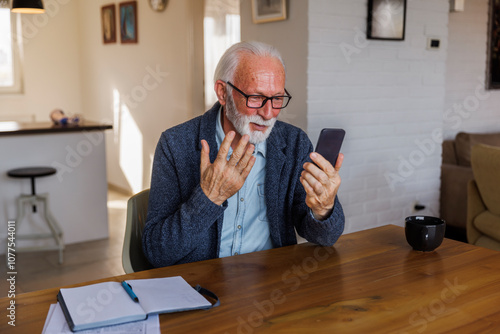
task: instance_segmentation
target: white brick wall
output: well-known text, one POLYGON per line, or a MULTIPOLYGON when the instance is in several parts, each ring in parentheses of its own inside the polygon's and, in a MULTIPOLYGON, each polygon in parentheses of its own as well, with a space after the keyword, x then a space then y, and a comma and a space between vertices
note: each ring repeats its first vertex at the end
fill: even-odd
POLYGON ((444 126, 444 139, 451 139, 460 131, 484 133, 500 131, 500 90, 486 91, 484 90, 487 55, 488 15, 488 0, 475 0, 467 2, 464 12, 450 13, 449 24, 449 43, 447 67, 447 75, 444 126), (461 106, 462 113, 454 109, 454 105, 461 106))
POLYGON ((342 151, 345 155, 344 165, 341 171, 342 183, 339 194, 346 216, 346 233, 387 224, 403 225, 405 217, 412 214, 413 203, 417 201, 427 206, 423 214, 438 215, 442 129, 446 86, 446 67, 448 36, 448 0, 408 0, 405 41, 386 41, 366 40, 367 0, 309 0, 308 78, 308 133, 314 144, 320 131, 323 127, 343 127, 347 132, 342 151), (441 38, 441 47, 439 51, 427 51, 426 46, 428 36, 441 38))

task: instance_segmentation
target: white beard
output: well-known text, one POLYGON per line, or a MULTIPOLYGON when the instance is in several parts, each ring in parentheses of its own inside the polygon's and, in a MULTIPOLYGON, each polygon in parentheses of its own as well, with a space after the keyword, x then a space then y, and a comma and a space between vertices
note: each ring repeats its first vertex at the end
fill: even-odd
POLYGON ((249 135, 249 142, 255 145, 264 141, 268 138, 277 119, 276 117, 269 120, 264 120, 258 115, 246 116, 237 111, 234 101, 232 97, 228 97, 226 100, 226 115, 229 120, 233 125, 238 133, 242 136, 246 134, 249 135), (267 128, 264 132, 260 131, 250 131, 250 123, 254 123, 263 126, 267 126, 267 128))

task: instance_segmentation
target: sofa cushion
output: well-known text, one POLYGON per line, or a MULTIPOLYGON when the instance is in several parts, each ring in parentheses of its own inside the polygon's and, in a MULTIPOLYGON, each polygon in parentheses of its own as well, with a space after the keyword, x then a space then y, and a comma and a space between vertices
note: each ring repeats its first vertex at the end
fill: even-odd
POLYGON ((494 214, 500 216, 500 147, 490 146, 481 144, 479 145, 475 145, 472 149, 471 155, 473 175, 483 202, 487 209, 494 214))
POLYGON ((458 163, 455 150, 455 141, 453 140, 444 140, 442 144, 442 164, 447 164, 458 165, 458 163))
POLYGON ((489 237, 494 239, 500 242, 500 216, 495 215, 488 211, 484 211, 484 212, 478 215, 474 220, 474 226, 481 232, 489 237))
POLYGON ((458 165, 469 167, 471 166, 471 148, 475 145, 479 144, 483 144, 500 147, 500 133, 480 134, 467 133, 463 132, 459 132, 455 138, 455 149, 458 162, 458 165))

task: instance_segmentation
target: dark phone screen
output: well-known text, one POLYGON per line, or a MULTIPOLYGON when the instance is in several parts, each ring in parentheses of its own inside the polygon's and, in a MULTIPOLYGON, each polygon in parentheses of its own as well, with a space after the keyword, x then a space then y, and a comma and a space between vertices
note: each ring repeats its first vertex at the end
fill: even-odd
POLYGON ((342 143, 346 132, 342 129, 338 129, 326 128, 321 131, 316 147, 315 151, 322 155, 326 159, 334 166, 341 148, 342 143))

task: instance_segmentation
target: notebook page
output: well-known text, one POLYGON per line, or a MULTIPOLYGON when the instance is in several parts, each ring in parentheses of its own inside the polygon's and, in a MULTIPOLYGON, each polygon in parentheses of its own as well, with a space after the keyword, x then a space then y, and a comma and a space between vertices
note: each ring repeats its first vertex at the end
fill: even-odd
POLYGON ((150 279, 127 280, 134 292, 139 297, 139 302, 146 313, 164 313, 194 309, 211 307, 212 304, 194 289, 180 276, 171 277, 150 279))
POLYGON ((70 313, 75 326, 89 324, 96 324, 103 325, 112 322, 112 319, 121 319, 124 321, 130 321, 134 320, 145 319, 146 315, 144 311, 138 303, 134 302, 124 289, 119 282, 105 282, 74 288, 64 289, 60 289, 62 295, 64 299, 66 306, 70 313))

